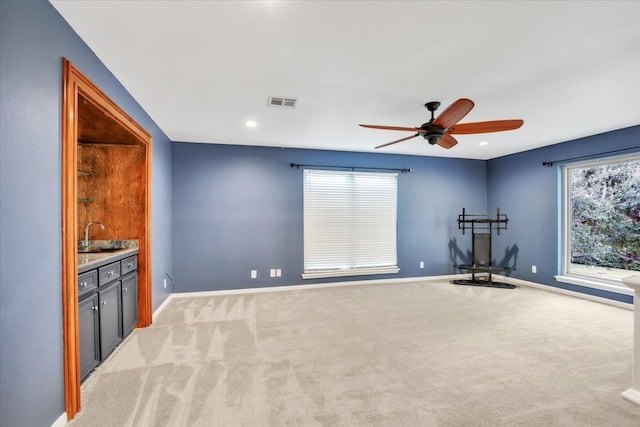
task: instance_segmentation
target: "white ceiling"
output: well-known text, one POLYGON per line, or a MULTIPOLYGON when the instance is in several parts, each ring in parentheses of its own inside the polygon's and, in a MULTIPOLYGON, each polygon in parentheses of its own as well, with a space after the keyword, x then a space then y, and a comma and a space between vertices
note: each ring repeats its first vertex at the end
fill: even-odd
POLYGON ((640 1, 143 1, 85 1, 51 0, 53 5, 170 138, 177 141, 321 149, 487 159, 617 129, 640 124, 640 1), (375 151, 374 146, 412 134, 403 132, 360 128, 359 123, 415 127, 429 120, 426 101, 441 101, 440 112, 457 98, 471 98, 477 105, 461 122, 522 118, 526 124, 518 130, 491 134, 457 136, 459 144, 448 151, 418 138, 375 151), (267 96, 297 97, 296 109, 277 109, 267 106, 267 96), (258 122, 256 129, 244 126, 248 118, 258 122))

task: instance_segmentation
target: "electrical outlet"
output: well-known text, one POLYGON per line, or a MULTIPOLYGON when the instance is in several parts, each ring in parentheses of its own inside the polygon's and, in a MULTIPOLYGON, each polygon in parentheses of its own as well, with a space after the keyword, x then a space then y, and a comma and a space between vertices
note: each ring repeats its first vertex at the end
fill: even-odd
POLYGON ((251 270, 251 279, 256 279, 257 277, 257 270, 251 270))
POLYGON ((164 287, 166 290, 167 286, 167 278, 164 278, 164 287))
POLYGON ((275 277, 276 275, 276 269, 270 269, 270 277, 275 277))
POLYGON ((277 269, 276 272, 276 277, 281 277, 281 269, 277 269))
POLYGON ((537 273, 537 267, 534 265, 532 265, 531 270, 532 273, 537 273))
POLYGON ((423 269, 424 267, 424 262, 422 261, 420 261, 420 269, 423 269))

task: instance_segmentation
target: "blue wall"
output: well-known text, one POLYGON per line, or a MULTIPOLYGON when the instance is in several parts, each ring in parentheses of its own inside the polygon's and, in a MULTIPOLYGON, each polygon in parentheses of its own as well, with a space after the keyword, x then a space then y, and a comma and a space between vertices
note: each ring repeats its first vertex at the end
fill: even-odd
POLYGON ((413 173, 400 175, 398 220, 400 274, 382 277, 415 277, 453 273, 449 249, 452 242, 464 253, 468 252, 470 236, 461 236, 454 222, 462 207, 478 214, 499 206, 511 218, 509 229, 495 240, 496 254, 518 247, 517 268, 514 277, 590 293, 598 292, 555 282, 557 255, 558 168, 541 167, 541 162, 639 145, 640 127, 635 127, 488 161, 303 150, 172 143, 47 1, 0 1, 0 7, 0 425, 48 426, 64 412, 61 282, 61 105, 62 57, 66 57, 153 135, 152 242, 153 309, 157 308, 172 290, 162 288, 165 272, 176 277, 176 292, 298 284, 302 282, 302 172, 289 167, 290 162, 368 167, 413 168, 413 173), (272 279, 266 276, 269 268, 281 268, 284 276, 272 279), (249 279, 249 270, 258 269, 258 280, 249 279), (530 274, 531 264, 539 266, 537 275, 530 274), (426 264, 424 271, 417 268, 422 259, 426 264))
MULTIPOLYGON (((173 160, 173 261, 177 292, 217 290, 365 279, 429 276, 454 273, 449 253, 450 240, 458 235, 456 219, 463 206, 474 212, 486 212, 486 165, 485 161, 376 154, 180 143, 173 143, 173 160), (411 168, 412 172, 399 175, 398 198, 398 252, 399 274, 302 281, 303 255, 302 171, 290 167, 290 163, 364 167, 411 168), (269 268, 282 268, 282 278, 269 278, 269 268), (258 279, 250 279, 251 269, 258 270, 258 279), (419 261, 425 261, 425 269, 419 269, 419 261)), ((457 245, 466 253, 470 245, 469 236, 459 236, 457 245)))
POLYGON ((170 247, 171 237, 171 149, 169 140, 47 1, 0 1, 0 250, 0 426, 49 426, 64 412, 61 274, 61 142, 62 58, 66 57, 146 129, 153 135, 153 246, 152 263, 154 309, 163 302, 169 292, 162 287, 163 273, 172 271, 170 247))
POLYGON ((632 303, 632 297, 558 282, 553 277, 559 273, 559 209, 561 205, 559 197, 561 164, 550 167, 541 165, 543 161, 562 160, 640 146, 640 126, 628 128, 567 142, 490 160, 488 164, 488 205, 492 210, 497 206, 510 217, 509 231, 494 239, 494 254, 502 254, 509 247, 517 246, 518 251, 516 271, 511 275, 512 277, 621 301, 632 303), (531 265, 537 265, 537 274, 531 272, 531 265))
POLYGON ((430 276, 454 273, 448 244, 452 243, 467 256, 471 238, 458 232, 455 219, 464 205, 470 213, 494 212, 497 207, 509 216, 509 228, 493 239, 494 259, 516 267, 512 277, 630 303, 630 296, 556 282, 554 275, 558 274, 559 167, 542 167, 542 161, 557 160, 638 146, 640 142, 640 126, 629 128, 486 161, 340 152, 178 143, 173 143, 173 258, 177 292, 216 290, 383 278, 430 276), (290 163, 372 167, 411 168, 414 172, 399 175, 398 236, 399 274, 316 280, 302 280, 303 256, 302 223, 302 172, 289 167, 290 163), (269 278, 269 268, 282 268, 282 278, 269 278), (257 269, 259 278, 251 281, 249 271, 257 269), (418 269, 419 261, 425 261, 425 270, 418 269), (537 274, 531 273, 531 265, 537 265, 537 274))

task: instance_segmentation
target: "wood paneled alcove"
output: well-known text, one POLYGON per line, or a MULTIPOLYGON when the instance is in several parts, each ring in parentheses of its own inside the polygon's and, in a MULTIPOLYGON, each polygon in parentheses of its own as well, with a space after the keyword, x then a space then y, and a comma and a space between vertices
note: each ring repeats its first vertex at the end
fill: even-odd
POLYGON ((78 222, 78 236, 83 237, 85 225, 93 221, 100 221, 106 228, 92 227, 89 237, 92 240, 120 240, 139 239, 139 230, 144 229, 144 210, 139 208, 145 204, 145 187, 143 182, 145 166, 145 153, 143 147, 136 145, 125 145, 86 143, 80 142, 78 146, 78 222))
POLYGON ((138 327, 150 326, 152 319, 151 268, 151 163, 152 137, 148 133, 74 66, 63 58, 63 113, 62 117, 63 185, 62 216, 63 222, 62 277, 65 395, 65 411, 70 421, 81 408, 80 385, 80 363, 78 329, 78 240, 84 239, 84 228, 89 222, 100 221, 106 228, 92 227, 90 240, 122 240, 137 239, 139 243, 138 266, 138 327))

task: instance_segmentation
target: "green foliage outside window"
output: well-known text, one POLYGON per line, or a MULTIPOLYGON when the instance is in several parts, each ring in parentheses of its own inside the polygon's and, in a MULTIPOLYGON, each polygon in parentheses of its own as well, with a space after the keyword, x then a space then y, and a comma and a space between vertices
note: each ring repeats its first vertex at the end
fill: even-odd
POLYGON ((625 162, 604 164, 571 169, 569 173, 570 181, 570 231, 571 263, 615 269, 632 270, 640 271, 640 159, 625 162))

